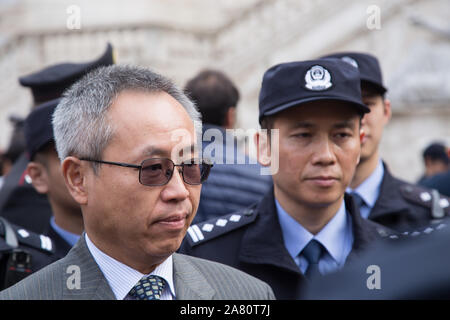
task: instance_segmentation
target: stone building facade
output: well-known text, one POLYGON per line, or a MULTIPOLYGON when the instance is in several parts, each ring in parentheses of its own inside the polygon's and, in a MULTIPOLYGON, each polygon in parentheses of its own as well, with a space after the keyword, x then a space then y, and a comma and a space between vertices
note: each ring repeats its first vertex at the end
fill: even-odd
POLYGON ((89 60, 101 54, 107 42, 111 42, 116 49, 118 62, 145 65, 171 77, 181 86, 201 68, 214 68, 224 70, 236 83, 241 91, 242 99, 238 107, 238 128, 257 128, 257 99, 263 72, 272 65, 281 62, 314 58, 330 52, 349 50, 369 52, 379 57, 393 107, 393 119, 386 129, 381 148, 383 157, 398 176, 413 182, 422 172, 421 151, 430 141, 441 140, 450 145, 450 27, 447 15, 450 10, 450 2, 446 0, 345 0, 335 1, 315 0, 242 0, 238 1, 218 0, 139 0, 127 1, 111 0, 83 1, 67 0, 0 0, 0 145, 0 149, 6 148, 11 130, 8 120, 10 113, 24 116, 30 111, 31 99, 30 93, 18 85, 18 77, 54 63, 68 61, 79 62, 89 60))

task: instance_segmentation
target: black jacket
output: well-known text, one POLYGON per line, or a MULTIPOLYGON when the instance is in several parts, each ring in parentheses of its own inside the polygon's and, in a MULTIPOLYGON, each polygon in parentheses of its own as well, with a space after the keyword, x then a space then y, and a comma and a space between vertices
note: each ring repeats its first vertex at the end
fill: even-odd
POLYGON ((54 257, 55 261, 65 257, 70 250, 72 248, 70 244, 58 234, 50 224, 49 223, 47 231, 44 233, 53 240, 54 246, 54 257))
MULTIPOLYGON (((288 252, 284 245, 282 232, 276 212, 273 187, 265 196, 260 203, 243 211, 228 215, 191 226, 180 248, 180 252, 186 254, 215 261, 229 265, 252 275, 268 283, 273 289, 277 299, 295 299, 298 295, 297 289, 306 282, 299 268, 288 252)), ((354 237, 353 248, 347 260, 352 259, 367 248, 375 239, 390 235, 387 229, 375 223, 361 218, 359 211, 355 208, 352 197, 345 195, 346 207, 352 217, 354 237)))
POLYGON ((32 273, 37 271, 58 259, 55 253, 55 244, 50 237, 40 234, 35 233, 32 231, 5 221, 0 223, 0 290, 15 283, 24 277, 32 273), (11 256, 15 251, 20 251, 22 258, 16 261, 19 262, 14 269, 10 268, 9 263, 11 260, 11 256), (17 241, 18 246, 14 247, 11 243, 8 243, 6 234, 7 230, 4 223, 8 224, 12 233, 17 241), (23 258, 23 254, 29 255, 29 259, 23 258), (13 272, 8 272, 8 270, 13 270, 13 272), (23 262, 28 261, 28 263, 23 262))
MULTIPOLYGON (((392 176, 384 163, 384 174, 380 189, 380 193, 376 202, 369 215, 369 219, 394 230, 403 231, 414 229, 429 225, 431 219, 433 220, 433 199, 431 190, 405 182, 392 176)), ((450 199, 441 194, 438 203, 445 215, 450 215, 450 199)))

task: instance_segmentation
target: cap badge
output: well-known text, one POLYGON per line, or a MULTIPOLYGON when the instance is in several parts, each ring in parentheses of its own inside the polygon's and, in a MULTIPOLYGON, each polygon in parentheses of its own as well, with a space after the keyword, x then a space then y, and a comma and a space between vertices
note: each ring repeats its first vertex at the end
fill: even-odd
POLYGON ((348 56, 344 56, 340 59, 343 60, 345 62, 349 63, 351 65, 356 68, 358 68, 358 64, 357 64, 356 60, 348 56))
POLYGON ((306 82, 305 87, 310 90, 316 91, 320 91, 328 89, 332 86, 330 73, 326 69, 319 65, 315 65, 306 72, 305 79, 306 82))

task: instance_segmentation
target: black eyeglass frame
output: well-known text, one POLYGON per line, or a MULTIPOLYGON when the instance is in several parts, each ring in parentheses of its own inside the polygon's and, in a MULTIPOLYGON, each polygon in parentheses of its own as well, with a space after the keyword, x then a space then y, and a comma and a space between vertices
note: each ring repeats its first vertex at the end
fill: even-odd
POLYGON ((200 183, 191 183, 186 181, 184 174, 184 167, 188 163, 176 164, 169 158, 152 158, 144 159, 141 163, 141 165, 129 164, 127 163, 99 160, 87 158, 80 158, 80 160, 103 164, 115 165, 116 166, 139 169, 139 183, 146 186, 164 186, 169 182, 172 177, 176 167, 181 167, 181 172, 182 178, 184 182, 190 185, 200 185, 207 180, 211 169, 214 165, 204 160, 200 162, 195 162, 199 159, 189 159, 194 162, 191 163, 198 163, 203 165, 207 168, 205 174, 201 175, 200 179, 200 183), (141 180, 141 174, 144 162, 149 160, 169 160, 173 165, 173 169, 168 177, 166 182, 162 184, 144 184, 141 180))

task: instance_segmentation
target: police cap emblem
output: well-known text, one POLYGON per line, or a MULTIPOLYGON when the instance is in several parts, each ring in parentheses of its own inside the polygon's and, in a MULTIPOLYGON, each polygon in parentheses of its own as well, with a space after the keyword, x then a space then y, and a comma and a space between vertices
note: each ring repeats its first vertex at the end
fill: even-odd
POLYGON ((328 89, 332 86, 331 76, 328 70, 323 67, 319 65, 315 65, 308 70, 305 75, 305 83, 306 81, 305 87, 310 90, 315 91, 320 91, 328 89))

